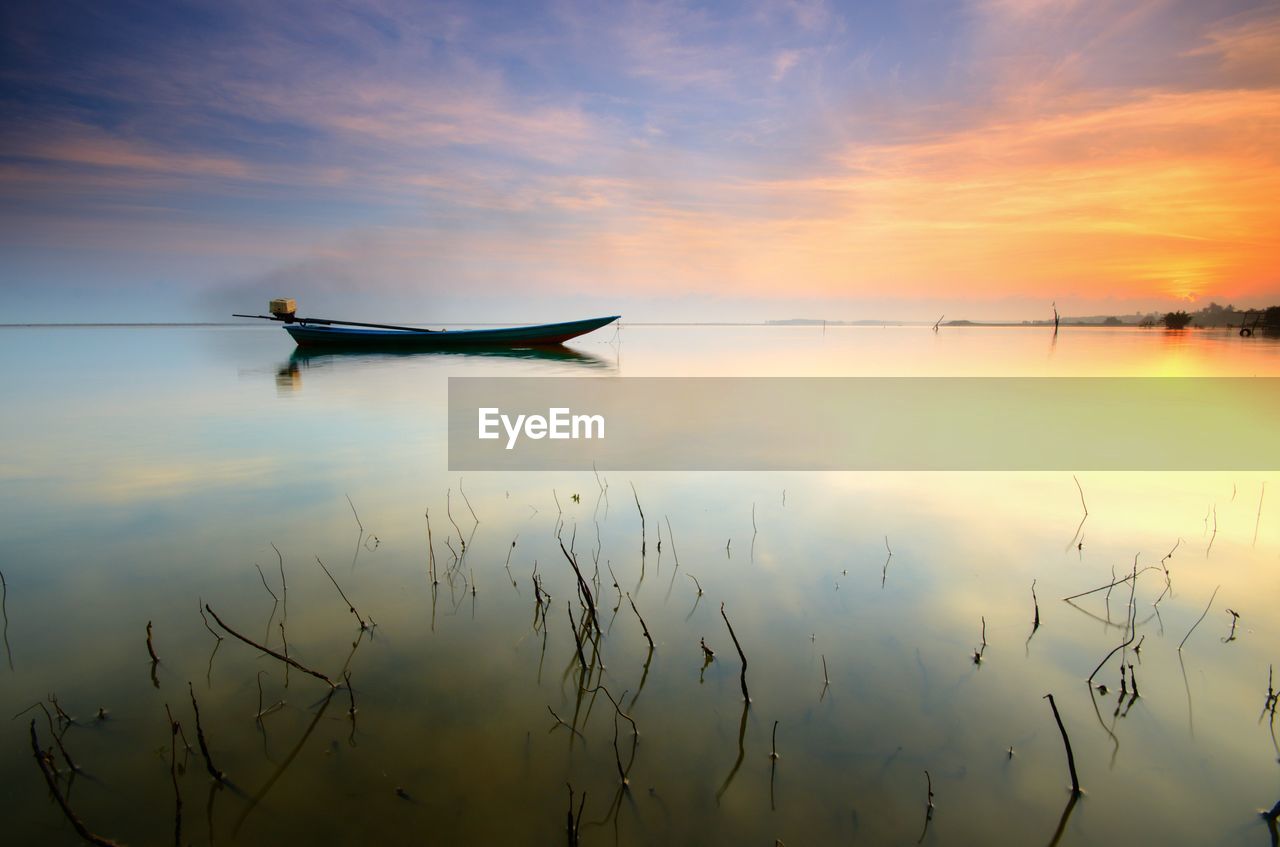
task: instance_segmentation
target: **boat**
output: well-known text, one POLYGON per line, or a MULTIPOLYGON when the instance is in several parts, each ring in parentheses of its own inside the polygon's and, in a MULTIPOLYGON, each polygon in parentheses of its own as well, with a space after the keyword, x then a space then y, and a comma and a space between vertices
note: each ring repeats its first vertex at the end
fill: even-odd
POLYGON ((618 315, 557 323, 464 330, 435 330, 416 327, 297 317, 294 300, 282 299, 271 301, 270 315, 232 315, 238 317, 272 320, 284 323, 284 327, 299 347, 304 349, 401 351, 418 350, 440 350, 474 348, 517 348, 552 347, 605 326, 619 319, 618 315))

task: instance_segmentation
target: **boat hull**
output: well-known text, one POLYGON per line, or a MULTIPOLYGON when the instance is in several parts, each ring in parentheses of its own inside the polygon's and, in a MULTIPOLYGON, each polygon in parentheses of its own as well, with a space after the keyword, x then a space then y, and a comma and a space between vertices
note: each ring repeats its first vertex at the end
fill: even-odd
POLYGON ((367 329, 298 323, 288 324, 284 327, 300 348, 336 350, 379 350, 384 351, 506 347, 510 348, 554 346, 612 323, 620 316, 611 316, 561 323, 473 330, 416 331, 367 329))

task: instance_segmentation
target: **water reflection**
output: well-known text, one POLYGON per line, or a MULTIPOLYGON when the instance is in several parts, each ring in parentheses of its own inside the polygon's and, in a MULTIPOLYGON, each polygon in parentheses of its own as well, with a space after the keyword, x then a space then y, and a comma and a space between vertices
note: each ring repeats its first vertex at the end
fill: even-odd
MULTIPOLYGON (((17 447, 0 460, 0 533, 7 539, 0 594, 13 665, 0 664, 0 707, 10 715, 47 701, 59 739, 83 771, 56 776, 89 828, 129 844, 173 841, 176 773, 188 841, 244 845, 356 843, 546 844, 564 840, 567 782, 584 843, 916 843, 927 807, 926 768, 938 803, 924 843, 1268 843, 1277 749, 1267 698, 1280 623, 1267 604, 1280 590, 1274 473, 1062 474, 467 474, 448 472, 439 416, 449 375, 615 372, 621 359, 601 344, 579 350, 290 355, 281 332, 251 329, 0 332, 0 367, 15 414, 0 417, 0 436, 17 447), (176 750, 166 705, 196 743, 190 681, 197 680, 201 719, 211 753, 247 796, 217 787, 196 751, 176 750), (201 622, 204 602, 270 649, 343 681, 340 692, 201 622), (1088 797, 1073 801, 1045 691, 1056 692, 1088 797), (726 601, 752 672, 749 710, 719 603, 726 601), (581 584, 591 585, 605 632, 579 643, 581 584), (1098 662, 1137 633, 1123 667, 1102 667, 1107 693, 1083 684, 1098 662), (275 374, 311 384, 290 403, 263 396, 275 374), (362 632, 317 557, 377 632, 362 632), (1222 592, 1193 637, 1178 649, 1218 584, 1222 592), (152 620, 159 691, 143 639, 152 620), (581 579, 564 560, 578 537, 581 579), (982 665, 971 661, 985 622, 982 665)), ((1206 333, 1166 343, 1157 331, 1063 329, 1049 363, 1050 332, 1010 329, 706 328, 628 327, 627 375, 1280 374, 1280 345, 1206 333)), ((9 843, 69 843, 74 836, 39 775, 25 717, 0 736, 0 781, 9 843)))
POLYGON ((298 347, 276 371, 276 385, 281 392, 291 392, 301 388, 303 371, 319 368, 349 370, 388 367, 411 361, 419 363, 433 362, 452 366, 463 360, 493 361, 502 359, 549 363, 560 366, 558 372, 578 369, 602 373, 612 373, 617 371, 616 362, 604 357, 562 346, 534 348, 484 347, 448 350, 406 351, 335 351, 331 350, 311 352, 298 347))

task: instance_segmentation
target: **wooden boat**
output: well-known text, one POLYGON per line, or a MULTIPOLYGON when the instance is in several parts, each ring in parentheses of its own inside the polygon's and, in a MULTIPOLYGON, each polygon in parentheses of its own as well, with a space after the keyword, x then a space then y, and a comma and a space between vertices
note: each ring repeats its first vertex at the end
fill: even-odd
POLYGON ((284 322, 287 331, 300 348, 335 350, 376 350, 385 351, 475 348, 518 348, 554 346, 607 325, 621 316, 612 316, 557 323, 469 330, 434 330, 415 327, 296 317, 292 300, 272 300, 271 315, 233 315, 284 322))

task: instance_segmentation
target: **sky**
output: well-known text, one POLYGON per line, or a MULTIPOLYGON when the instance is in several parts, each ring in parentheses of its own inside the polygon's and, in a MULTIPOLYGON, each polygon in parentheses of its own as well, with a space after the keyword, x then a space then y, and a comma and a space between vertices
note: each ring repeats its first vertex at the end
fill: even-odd
POLYGON ((758 320, 809 316, 834 320, 1041 319, 1052 314, 1119 314, 1229 302, 1243 307, 1280 303, 1280 11, 1278 3, 997 0, 832 3, 810 0, 729 3, 627 2, 449 3, 354 0, 347 2, 48 2, 0 9, 0 321, 225 320, 232 311, 264 312, 268 297, 297 297, 302 315, 383 320, 540 321, 619 313, 633 321, 758 320))

